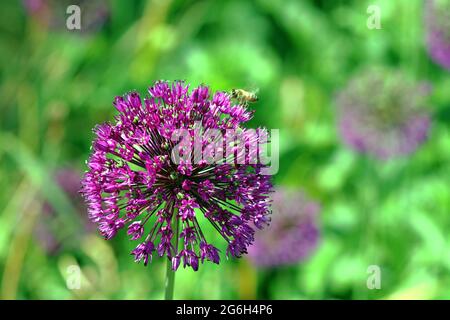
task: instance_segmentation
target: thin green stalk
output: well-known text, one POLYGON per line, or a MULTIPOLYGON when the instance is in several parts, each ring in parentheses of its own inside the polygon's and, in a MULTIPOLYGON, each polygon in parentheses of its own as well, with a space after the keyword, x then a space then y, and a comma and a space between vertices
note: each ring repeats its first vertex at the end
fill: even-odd
POLYGON ((165 287, 165 300, 173 300, 174 283, 175 279, 175 271, 173 271, 171 265, 172 267, 171 260, 167 258, 166 278, 165 287))
MULTIPOLYGON (((175 279, 175 271, 172 270, 172 263, 171 259, 167 259, 166 271, 165 292, 165 300, 173 300, 174 285, 175 279)), ((178 243, 179 225, 179 221, 177 217, 178 213, 178 209, 174 208, 172 219, 172 223, 175 227, 174 242, 175 254, 177 254, 178 248, 178 243)))

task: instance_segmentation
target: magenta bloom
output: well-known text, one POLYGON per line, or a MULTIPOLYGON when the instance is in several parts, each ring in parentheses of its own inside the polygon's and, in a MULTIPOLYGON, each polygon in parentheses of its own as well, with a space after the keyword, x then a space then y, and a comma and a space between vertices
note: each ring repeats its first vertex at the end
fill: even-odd
POLYGON ((171 259, 174 271, 182 264, 197 270, 200 261, 208 260, 219 264, 219 250, 207 241, 200 227, 204 219, 227 242, 227 254, 237 257, 246 252, 254 237, 254 227, 261 228, 269 221, 269 194, 271 190, 270 176, 261 174, 263 166, 259 161, 250 161, 254 155, 248 148, 260 143, 260 136, 248 129, 241 128, 241 124, 249 120, 252 114, 242 105, 232 103, 228 94, 221 92, 211 93, 207 86, 200 86, 192 90, 182 82, 159 81, 149 88, 149 96, 143 99, 135 91, 123 97, 116 97, 114 104, 119 112, 114 123, 106 123, 95 127, 96 138, 93 143, 93 152, 88 162, 89 171, 84 175, 82 192, 88 204, 89 218, 97 224, 102 235, 107 239, 113 238, 120 229, 125 229, 132 240, 139 240, 140 244, 132 251, 136 261, 144 261, 145 266, 152 258, 153 254, 171 259), (227 147, 218 137, 218 133, 227 137, 232 131, 239 132, 239 141, 244 142, 244 148, 232 147, 231 153, 214 161, 210 158, 227 147), (180 142, 175 140, 180 128, 188 131, 187 139, 183 139, 182 148, 176 149, 180 142), (174 161, 174 154, 179 152, 182 157, 179 162, 174 161), (189 153, 195 145, 197 152, 189 153), (206 157, 199 157, 199 149, 206 157))
POLYGON ((257 231, 255 238, 255 243, 249 250, 249 256, 256 266, 269 267, 294 264, 304 260, 311 255, 317 247, 319 240, 319 229, 317 223, 317 216, 320 209, 318 204, 312 201, 307 200, 304 194, 299 191, 295 192, 291 190, 277 189, 273 196, 273 202, 272 206, 273 210, 271 226, 264 230, 257 231))
POLYGON ((450 70, 450 1, 446 0, 425 0, 425 12, 424 17, 427 47, 428 52, 430 56, 436 63, 449 70, 450 70))
POLYGON ((398 72, 391 72, 379 69, 369 69, 353 78, 346 87, 337 95, 338 117, 338 122, 341 135, 345 143, 357 151, 372 155, 380 159, 385 160, 412 153, 426 140, 430 125, 430 117, 423 107, 425 99, 429 92, 429 86, 424 84, 416 84, 407 80, 406 76, 398 72))

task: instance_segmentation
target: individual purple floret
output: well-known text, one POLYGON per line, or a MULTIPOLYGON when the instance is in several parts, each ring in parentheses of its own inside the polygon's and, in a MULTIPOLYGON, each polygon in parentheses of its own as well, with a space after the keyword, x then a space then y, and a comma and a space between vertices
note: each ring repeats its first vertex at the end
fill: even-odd
POLYGON ((430 116, 423 107, 425 99, 431 88, 426 84, 417 84, 409 81, 404 74, 380 69, 369 69, 354 77, 344 89, 338 94, 336 102, 338 109, 338 122, 340 133, 345 143, 357 151, 372 155, 379 159, 385 160, 412 153, 426 140, 430 126, 430 116))
POLYGON ((308 258, 317 247, 320 235, 317 220, 317 216, 320 209, 318 203, 307 200, 303 192, 283 189, 277 189, 273 195, 272 210, 273 208, 272 220, 270 228, 256 232, 255 243, 249 250, 249 256, 255 265, 262 267, 271 267, 295 264, 308 258))
POLYGON ((424 19, 426 38, 428 52, 433 61, 450 71, 450 0, 426 0, 425 2, 424 19))
POLYGON ((139 239, 140 243, 132 252, 136 261, 150 262, 154 254, 171 259, 173 271, 181 265, 198 269, 199 263, 208 260, 219 264, 219 250, 208 242, 200 226, 206 222, 227 242, 227 255, 238 257, 246 252, 254 237, 254 227, 263 228, 268 222, 271 186, 270 177, 260 173, 265 166, 258 161, 252 162, 255 153, 248 150, 260 143, 260 136, 248 129, 241 128, 241 124, 249 120, 253 114, 243 105, 233 104, 228 94, 221 92, 211 93, 209 87, 202 85, 190 91, 188 86, 181 82, 158 81, 148 89, 149 96, 143 99, 134 91, 123 97, 116 97, 114 104, 119 113, 114 122, 98 125, 95 129, 96 137, 92 144, 93 150, 83 182, 82 193, 86 199, 90 219, 97 224, 102 235, 107 239, 112 239, 120 229, 125 229, 132 240, 139 239), (243 149, 232 143, 225 145, 218 137, 218 132, 224 137, 238 131, 240 141, 245 143, 243 149), (213 159, 221 149, 225 149, 232 145, 226 158, 213 159), (188 129, 187 139, 177 140, 179 129, 188 129), (193 147, 202 150, 205 158, 199 156, 198 152, 189 153, 193 147), (183 157, 174 162, 174 149, 183 157))

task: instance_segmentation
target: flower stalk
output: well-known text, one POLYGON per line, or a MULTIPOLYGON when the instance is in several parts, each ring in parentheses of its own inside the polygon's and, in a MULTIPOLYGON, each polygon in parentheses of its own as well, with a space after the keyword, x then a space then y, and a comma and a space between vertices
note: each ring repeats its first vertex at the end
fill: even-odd
MULTIPOLYGON (((167 262, 166 267, 165 291, 165 300, 173 300, 174 285, 175 279, 175 271, 177 270, 173 270, 172 263, 172 259, 167 258, 167 262)), ((177 218, 178 213, 178 209, 174 209, 172 220, 173 225, 175 225, 174 250, 176 253, 178 250, 179 228, 179 221, 177 218)))

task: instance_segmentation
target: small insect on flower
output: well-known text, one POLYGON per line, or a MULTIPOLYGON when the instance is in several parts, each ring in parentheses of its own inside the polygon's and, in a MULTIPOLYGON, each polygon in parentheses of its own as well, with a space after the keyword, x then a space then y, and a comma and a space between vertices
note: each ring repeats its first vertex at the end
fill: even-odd
POLYGON ((231 96, 232 98, 237 100, 239 103, 244 104, 253 103, 258 101, 259 99, 257 95, 258 90, 251 91, 247 91, 243 89, 232 89, 231 92, 231 96))

